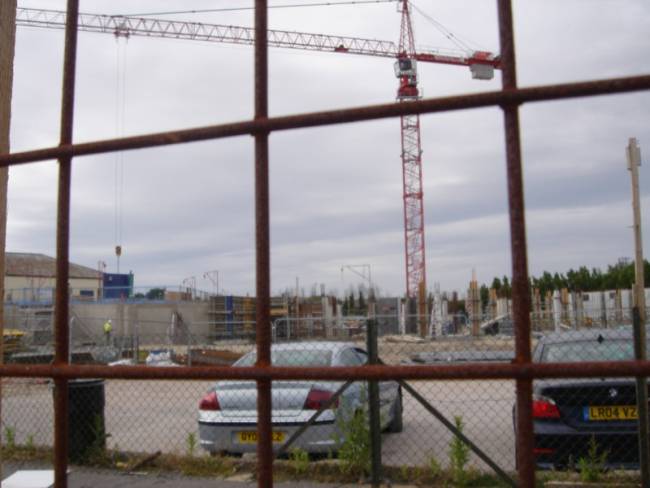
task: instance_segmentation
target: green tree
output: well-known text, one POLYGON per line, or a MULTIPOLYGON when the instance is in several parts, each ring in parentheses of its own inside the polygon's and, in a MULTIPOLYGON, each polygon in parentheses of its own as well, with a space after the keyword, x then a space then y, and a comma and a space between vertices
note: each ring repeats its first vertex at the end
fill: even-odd
POLYGON ((356 312, 355 305, 355 300, 354 293, 350 291, 350 294, 348 298, 348 304, 349 308, 348 309, 348 314, 353 316, 356 312))
POLYGON ((504 276, 502 281, 503 283, 500 296, 504 298, 511 298, 512 290, 509 280, 507 276, 504 276))
POLYGON ((481 304, 481 309, 485 311, 489 303, 489 290, 487 286, 483 284, 481 286, 479 291, 481 304))
POLYGON ((367 310, 367 306, 366 301, 364 297, 363 290, 359 289, 358 311, 358 312, 361 316, 365 314, 367 310))
POLYGON ((497 277, 495 277, 492 282, 491 287, 491 288, 496 290, 497 294, 498 296, 501 289, 502 285, 502 284, 499 278, 497 277))
POLYGON ((164 298, 166 289, 164 288, 152 288, 146 293, 145 297, 149 300, 163 300, 164 298))

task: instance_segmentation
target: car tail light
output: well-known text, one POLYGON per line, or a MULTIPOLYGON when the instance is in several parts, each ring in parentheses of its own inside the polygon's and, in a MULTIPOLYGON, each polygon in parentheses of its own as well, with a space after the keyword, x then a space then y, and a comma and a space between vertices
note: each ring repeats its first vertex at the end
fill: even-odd
MULTIPOLYGON (((319 410, 327 402, 333 397, 333 393, 329 391, 316 389, 311 389, 306 398, 303 408, 309 410, 319 410)), ((338 397, 334 402, 329 408, 334 408, 338 407, 338 397)))
POLYGON ((549 455, 554 453, 556 449, 550 448, 534 448, 533 450, 533 454, 538 456, 545 455, 549 455))
POLYGON ((557 406, 553 400, 547 397, 535 395, 533 397, 532 410, 533 418, 542 419, 560 419, 560 412, 557 406))
POLYGON ((199 410, 211 410, 215 411, 217 410, 221 410, 221 409, 215 390, 206 394, 201 400, 199 406, 199 410))

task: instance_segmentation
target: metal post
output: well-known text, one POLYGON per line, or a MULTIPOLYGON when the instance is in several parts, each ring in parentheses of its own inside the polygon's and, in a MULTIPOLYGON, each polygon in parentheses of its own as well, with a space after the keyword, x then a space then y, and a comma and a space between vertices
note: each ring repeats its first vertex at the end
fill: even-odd
MULTIPOLYGON (((379 385, 377 381, 368 381, 368 395, 370 434, 371 452, 371 485, 374 487, 379 487, 381 482, 382 474, 381 445, 381 428, 379 402, 379 385)), ((379 363, 377 337, 377 324, 373 313, 367 321, 367 344, 369 360, 369 364, 374 365, 379 363)))
MULTIPOLYGON (((69 252, 72 155, 59 157, 59 164, 56 239, 57 252, 56 257, 55 335, 55 365, 64 365, 68 364, 69 334, 68 325, 69 307, 69 252)), ((74 107, 78 18, 79 4, 78 0, 68 0, 66 21, 60 133, 60 146, 72 144, 74 107)), ((54 393, 54 456, 55 488, 67 488, 68 440, 68 379, 56 378, 54 393)))
MULTIPOLYGON (((268 131, 255 131, 255 192, 256 266, 256 338, 257 366, 264 368, 271 366, 270 293, 270 228, 269 205, 269 156, 268 131)), ((272 420, 272 396, 270 379, 257 379, 258 436, 257 455, 257 471, 258 487, 263 488, 273 487, 273 456, 271 424, 272 420)), ((255 121, 262 121, 268 119, 268 50, 267 41, 268 33, 267 0, 255 0, 255 121)))
MULTIPOLYGON (((648 400, 647 379, 643 376, 636 376, 636 392, 638 416, 639 436, 639 459, 641 474, 642 488, 650 488, 650 467, 648 463, 650 452, 650 440, 648 436, 649 429, 648 408, 648 400)), ((641 319, 639 307, 635 306, 633 309, 633 320, 635 351, 635 358, 638 360, 645 359, 645 326, 641 319)))
MULTIPOLYGON (((528 274, 523 177, 519 124, 518 103, 506 103, 501 106, 504 116, 510 232, 512 264, 512 282, 513 316, 515 327, 515 364, 520 367, 531 366, 530 298, 528 274)), ((516 446, 519 480, 520 486, 533 488, 535 484, 535 463, 533 454, 532 387, 532 379, 517 379, 516 384, 516 446)), ((503 72, 502 85, 505 93, 517 89, 516 62, 511 0, 498 0, 499 30, 503 72)))
MULTIPOLYGON (((0 153, 9 153, 9 141, 13 72, 13 67, 15 40, 16 0, 0 1, 0 153)), ((5 293, 4 286, 7 209, 8 167, 0 168, 0 364, 4 363, 4 341, 3 337, 4 325, 4 301, 5 293)), ((1 383, 0 385, 0 401, 2 397, 1 383)), ((0 479, 2 478, 2 471, 0 462, 0 479)), ((0 452, 0 461, 2 457, 0 452)))

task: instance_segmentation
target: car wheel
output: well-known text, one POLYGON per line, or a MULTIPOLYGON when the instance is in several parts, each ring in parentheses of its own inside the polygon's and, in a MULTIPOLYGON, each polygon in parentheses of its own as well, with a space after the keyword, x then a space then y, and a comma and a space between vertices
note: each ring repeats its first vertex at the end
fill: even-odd
POLYGON ((398 392, 397 398, 393 407, 393 414, 392 419, 389 425, 388 424, 387 432, 392 433, 398 433, 403 431, 402 405, 402 393, 400 388, 398 392))

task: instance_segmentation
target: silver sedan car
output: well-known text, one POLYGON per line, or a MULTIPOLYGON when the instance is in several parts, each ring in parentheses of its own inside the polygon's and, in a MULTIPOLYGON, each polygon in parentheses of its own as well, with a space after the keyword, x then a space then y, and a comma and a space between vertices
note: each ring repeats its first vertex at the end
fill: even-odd
MULTIPOLYGON (((200 402, 198 418, 200 445, 211 453, 242 453, 255 451, 257 442, 257 391, 255 381, 218 381, 200 402)), ((278 450, 301 425, 308 421, 321 406, 323 406, 344 383, 329 381, 274 381, 272 385, 272 437, 274 449, 278 450)), ((291 445, 311 453, 335 453, 344 440, 345 424, 356 414, 367 411, 367 390, 365 382, 356 382, 351 384, 331 407, 322 412, 318 419, 291 445)), ((351 343, 324 342, 303 342, 272 345, 271 352, 272 363, 277 366, 304 367, 360 366, 367 362, 367 352, 351 343)), ((390 432, 400 432, 402 428, 402 395, 398 384, 394 381, 380 382, 380 415, 382 428, 390 432)), ((235 363, 232 367, 253 366, 256 360, 256 354, 253 350, 235 363)))

